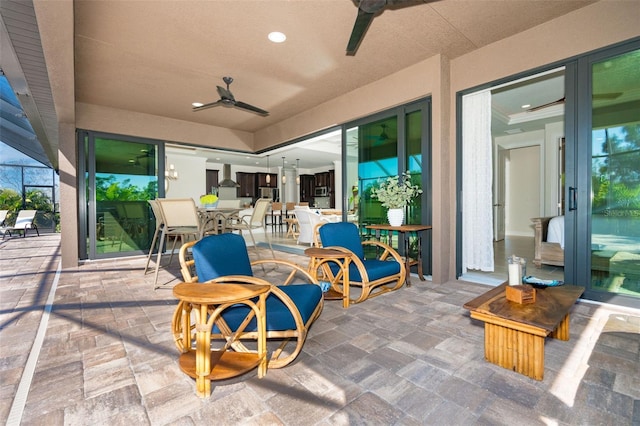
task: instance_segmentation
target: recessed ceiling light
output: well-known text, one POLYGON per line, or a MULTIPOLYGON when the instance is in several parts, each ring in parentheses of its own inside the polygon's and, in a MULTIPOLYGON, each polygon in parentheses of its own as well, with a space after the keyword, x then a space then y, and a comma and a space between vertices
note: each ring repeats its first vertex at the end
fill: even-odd
POLYGON ((197 102, 193 102, 192 105, 194 107, 200 107, 204 105, 203 103, 197 102))
POLYGON ((286 36, 284 33, 275 31, 277 32, 272 32, 268 34, 268 39, 273 42, 276 43, 281 43, 285 41, 286 40, 286 36))
POLYGON ((521 108, 523 109, 531 107, 531 105, 529 104, 524 104, 526 105, 522 105, 521 108))

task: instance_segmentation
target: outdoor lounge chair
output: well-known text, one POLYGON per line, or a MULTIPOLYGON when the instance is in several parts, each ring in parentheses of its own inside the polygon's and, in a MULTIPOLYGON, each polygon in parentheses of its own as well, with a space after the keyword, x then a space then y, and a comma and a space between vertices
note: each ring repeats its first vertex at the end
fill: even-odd
MULTIPOLYGON (((368 299, 400 288, 405 281, 406 271, 403 259, 391 246, 374 240, 361 242, 358 228, 355 224, 348 222, 337 222, 323 224, 317 228, 318 243, 324 248, 331 248, 350 254, 349 275, 349 283, 342 284, 361 288, 360 296, 350 302, 358 303, 368 299), (365 258, 365 248, 370 248, 366 251, 369 258, 365 258)), ((334 282, 341 279, 342 272, 339 265, 332 263, 329 268, 332 275, 327 281, 334 282)))
POLYGON ((34 222, 35 217, 37 213, 37 210, 20 210, 16 218, 15 225, 3 228, 3 230, 11 236, 11 232, 21 233, 23 238, 25 237, 28 229, 34 229, 39 237, 39 231, 36 224, 34 222))
POLYGON ((6 220, 9 210, 0 210, 0 231, 3 235, 3 236, 7 234, 11 236, 10 232, 6 227, 6 220))
MULTIPOLYGON (((270 269, 269 276, 260 277, 272 283, 277 280, 278 285, 273 285, 266 301, 266 335, 268 349, 271 353, 269 368, 281 368, 292 362, 299 354, 305 341, 310 326, 319 316, 323 307, 322 291, 316 280, 303 268, 291 262, 275 259, 266 259, 250 262, 246 244, 242 236, 231 233, 206 236, 198 242, 188 242, 182 246, 179 255, 182 275, 185 282, 202 282, 232 279, 237 281, 241 279, 249 283, 254 276, 252 267, 267 264, 274 264, 278 268, 270 269)), ((180 301, 175 312, 172 325, 177 347, 184 353, 195 348, 194 334, 194 321, 188 305, 180 301), (185 342, 190 342, 192 347, 185 347, 185 342), (192 336, 186 337, 186 329, 192 336)), ((246 317, 248 308, 244 305, 228 307, 212 327, 211 340, 225 340, 231 330, 237 330, 240 322, 246 317)), ((244 342, 257 339, 256 321, 254 317, 251 323, 244 330, 240 339, 244 342)), ((232 347, 238 351, 246 351, 243 343, 236 343, 232 347)))

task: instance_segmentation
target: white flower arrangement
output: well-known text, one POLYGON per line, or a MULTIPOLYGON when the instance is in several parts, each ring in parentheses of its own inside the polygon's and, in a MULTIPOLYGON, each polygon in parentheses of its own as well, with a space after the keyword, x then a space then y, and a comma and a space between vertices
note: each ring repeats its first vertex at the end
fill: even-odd
POLYGON ((392 209, 403 208, 409 204, 413 198, 423 192, 418 185, 412 185, 410 173, 406 172, 399 176, 392 176, 381 182, 378 187, 371 188, 371 196, 378 199, 382 204, 382 206, 392 209))

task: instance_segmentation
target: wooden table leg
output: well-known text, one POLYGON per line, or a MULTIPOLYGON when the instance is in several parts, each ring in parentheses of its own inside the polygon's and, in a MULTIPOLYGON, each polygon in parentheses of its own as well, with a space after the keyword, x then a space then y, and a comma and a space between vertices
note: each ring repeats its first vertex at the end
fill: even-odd
POLYGON ((211 392, 211 388, 209 376, 211 372, 211 365, 210 334, 211 330, 207 323, 208 312, 207 311, 208 305, 204 303, 200 305, 200 313, 198 323, 196 326, 196 392, 199 397, 205 398, 210 396, 211 392))
POLYGON ((417 243, 417 259, 418 261, 417 270, 419 278, 421 281, 425 281, 425 278, 423 274, 422 248, 422 231, 418 231, 417 233, 416 231, 417 243))
POLYGON ((558 340, 568 341, 570 336, 569 327, 569 314, 567 314, 561 321, 558 326, 550 335, 553 338, 560 339, 558 340))
POLYGON ((489 323, 485 323, 485 359, 490 362, 510 370, 514 371, 532 378, 536 380, 543 380, 544 374, 544 343, 545 337, 536 335, 494 324, 489 323))

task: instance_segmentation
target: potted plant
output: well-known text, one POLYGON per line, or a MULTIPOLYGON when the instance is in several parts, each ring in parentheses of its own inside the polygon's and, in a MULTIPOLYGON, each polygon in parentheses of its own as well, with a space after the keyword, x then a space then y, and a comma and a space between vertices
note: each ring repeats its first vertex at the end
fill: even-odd
POLYGON ((218 200, 218 196, 214 194, 208 194, 200 197, 200 203, 206 208, 215 208, 217 205, 218 200))
POLYGON ((411 201, 414 197, 422 193, 420 186, 411 184, 411 177, 409 173, 405 172, 400 176, 396 175, 388 178, 380 183, 378 187, 371 188, 371 196, 378 199, 384 207, 388 207, 387 217, 391 226, 401 226, 404 220, 404 209, 411 201))

